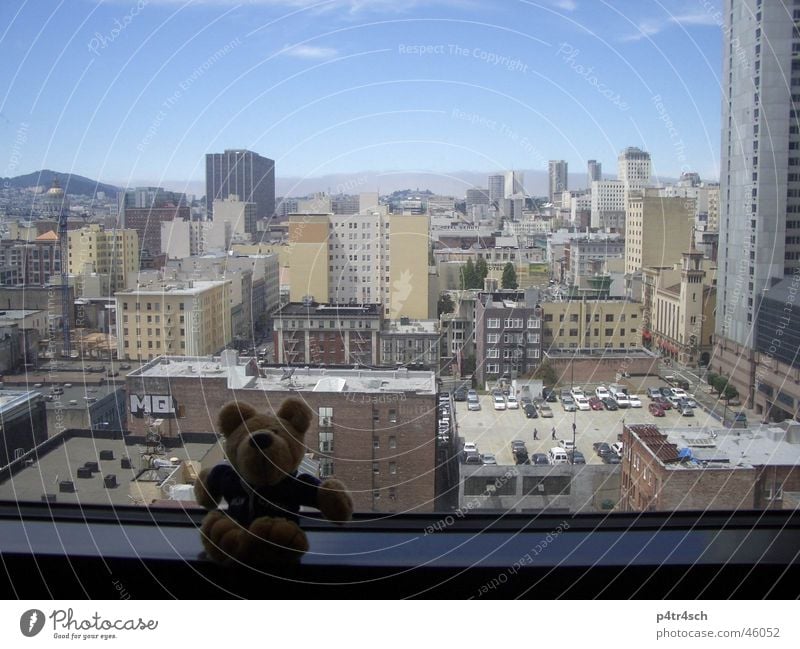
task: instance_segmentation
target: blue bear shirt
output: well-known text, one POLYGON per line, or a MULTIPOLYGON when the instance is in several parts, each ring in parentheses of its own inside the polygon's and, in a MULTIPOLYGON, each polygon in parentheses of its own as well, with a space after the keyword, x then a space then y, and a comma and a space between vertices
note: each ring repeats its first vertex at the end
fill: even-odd
POLYGON ((317 498, 321 481, 310 474, 299 474, 295 471, 275 485, 255 488, 246 483, 230 464, 219 464, 212 469, 207 478, 207 488, 210 493, 221 494, 228 504, 228 515, 243 526, 248 526, 254 519, 265 516, 285 518, 298 524, 300 506, 317 507, 317 498))

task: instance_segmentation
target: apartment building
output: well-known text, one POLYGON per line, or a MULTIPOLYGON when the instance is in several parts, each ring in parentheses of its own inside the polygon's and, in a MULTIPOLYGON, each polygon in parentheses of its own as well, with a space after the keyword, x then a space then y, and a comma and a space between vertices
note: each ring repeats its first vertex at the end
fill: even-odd
POLYGON ((486 385, 504 376, 513 379, 530 373, 540 364, 542 353, 542 311, 539 305, 539 292, 534 290, 524 291, 502 290, 479 293, 475 306, 475 331, 476 361, 475 376, 479 385, 486 385))
POLYGON ((14 286, 21 285, 42 286, 50 283, 52 278, 60 277, 61 271, 61 251, 58 235, 51 230, 37 236, 31 241, 8 239, 0 240, 0 268, 3 286, 14 286))
POLYGON ((102 295, 109 296, 120 290, 124 290, 128 284, 129 277, 135 276, 139 269, 139 244, 138 233, 131 229, 105 229, 103 225, 91 224, 80 229, 68 232, 68 248, 67 269, 69 274, 77 276, 78 292, 80 296, 100 297, 101 295, 90 295, 84 291, 82 278, 93 274, 102 277, 102 295))
POLYGON ((661 197, 658 189, 649 189, 641 191, 634 191, 629 195, 625 235, 625 274, 641 273, 642 268, 648 266, 670 266, 681 261, 681 255, 694 240, 695 205, 693 199, 674 197, 661 197))
POLYGON ((308 455, 319 464, 319 478, 336 477, 348 486, 357 512, 431 512, 434 506, 436 462, 436 375, 431 371, 345 369, 299 367, 288 373, 284 368, 257 366, 255 359, 238 357, 231 349, 216 357, 159 357, 127 375, 126 385, 130 401, 128 427, 134 435, 147 433, 147 412, 163 419, 162 436, 175 437, 179 434, 214 431, 216 427, 216 415, 224 404, 231 401, 248 403, 261 410, 275 411, 288 396, 299 397, 313 410, 314 415, 305 439, 308 455))
POLYGON ((429 218, 425 215, 388 215, 378 211, 352 216, 328 214, 298 214, 290 216, 287 258, 291 280, 290 301, 301 303, 304 297, 311 296, 319 303, 350 304, 383 304, 384 316, 393 319, 404 317, 419 319, 428 318, 432 293, 429 288, 428 254, 429 246, 429 218))
POLYGON ((116 331, 118 358, 138 360, 150 360, 164 354, 176 353, 194 355, 203 355, 217 352, 225 347, 232 339, 229 297, 230 281, 191 281, 170 282, 158 281, 116 293, 117 327, 116 331))
POLYGON ((379 364, 379 337, 383 319, 382 311, 379 305, 338 305, 322 304, 309 299, 302 302, 282 305, 273 315, 274 326, 273 339, 276 362, 294 365, 351 365, 374 366, 379 364))
POLYGON ((438 371, 440 356, 440 336, 438 320, 412 320, 408 318, 401 318, 400 320, 384 322, 380 335, 380 364, 384 366, 399 365, 424 366, 428 369, 438 371))
POLYGON ((614 231, 623 231, 625 227, 625 186, 623 182, 618 180, 601 180, 592 182, 591 189, 590 216, 590 223, 592 228, 614 231))
POLYGON ((560 301, 545 301, 541 302, 542 324, 542 342, 545 350, 577 349, 609 349, 640 348, 642 339, 642 304, 624 299, 595 299, 587 297, 560 301))

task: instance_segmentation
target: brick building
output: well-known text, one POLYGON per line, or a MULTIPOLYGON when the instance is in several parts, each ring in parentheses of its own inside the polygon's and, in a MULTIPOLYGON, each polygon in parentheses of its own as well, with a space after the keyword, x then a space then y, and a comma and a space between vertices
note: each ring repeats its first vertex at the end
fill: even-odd
POLYGON ((140 250, 143 256, 156 258, 162 254, 161 237, 161 222, 179 220, 188 221, 190 217, 190 207, 170 205, 169 206, 136 208, 130 207, 125 208, 123 228, 137 231, 140 250))
POLYGON ((769 509, 795 508, 800 487, 800 423, 793 421, 741 429, 711 428, 706 427, 661 429, 651 424, 628 424, 623 426, 622 480, 619 510, 624 511, 647 511, 769 509))
POLYGON ((290 303, 284 305, 273 314, 274 331, 273 336, 276 362, 289 364, 334 365, 352 364, 375 365, 379 364, 379 335, 383 321, 380 306, 375 304, 355 305, 338 305, 320 304, 310 299, 303 303, 290 303))
POLYGON ((230 400, 241 400, 261 409, 277 410, 285 398, 293 396, 303 399, 315 413, 306 438, 308 453, 319 462, 321 478, 333 476, 343 480, 353 495, 356 511, 398 512, 431 511, 434 504, 436 384, 434 372, 321 369, 298 368, 292 373, 280 368, 259 368, 254 359, 239 359, 235 352, 226 351, 219 357, 164 357, 153 360, 127 376, 129 430, 137 436, 146 433, 149 415, 163 420, 162 429, 164 436, 174 437, 179 434, 214 431, 216 414, 230 400))
POLYGON ((542 347, 542 330, 541 309, 538 303, 539 292, 532 290, 528 292, 508 290, 479 293, 475 311, 476 377, 479 385, 506 375, 512 379, 533 371, 540 363, 542 347))

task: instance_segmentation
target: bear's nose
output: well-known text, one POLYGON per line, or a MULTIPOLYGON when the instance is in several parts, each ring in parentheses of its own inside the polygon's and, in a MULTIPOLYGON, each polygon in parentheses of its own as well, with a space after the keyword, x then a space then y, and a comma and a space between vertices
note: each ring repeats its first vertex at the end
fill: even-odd
POLYGON ((250 440, 250 445, 254 448, 258 448, 262 450, 269 448, 273 442, 272 435, 265 433, 259 433, 252 436, 250 440))

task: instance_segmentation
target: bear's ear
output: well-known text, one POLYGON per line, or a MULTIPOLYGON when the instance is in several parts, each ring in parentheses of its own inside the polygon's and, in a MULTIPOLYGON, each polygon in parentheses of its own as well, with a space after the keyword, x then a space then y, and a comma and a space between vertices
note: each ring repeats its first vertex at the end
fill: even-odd
POLYGON ((287 421, 300 433, 305 433, 310 424, 312 416, 312 410, 302 401, 295 398, 289 398, 283 402, 277 414, 278 417, 287 421))
POLYGON ((223 435, 227 436, 241 425, 245 421, 253 417, 256 413, 256 409, 244 402, 232 402, 225 405, 221 410, 218 416, 218 426, 219 430, 223 435))

